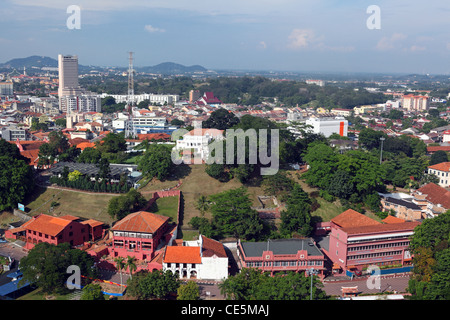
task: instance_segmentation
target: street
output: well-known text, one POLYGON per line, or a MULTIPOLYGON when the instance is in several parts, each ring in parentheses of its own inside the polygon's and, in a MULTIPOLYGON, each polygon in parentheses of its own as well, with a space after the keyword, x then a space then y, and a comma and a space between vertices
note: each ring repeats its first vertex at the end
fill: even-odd
MULTIPOLYGON (((359 293, 370 293, 374 294, 386 291, 392 292, 397 291, 401 293, 405 292, 408 285, 409 278, 409 274, 399 274, 397 275, 386 275, 380 276, 380 289, 373 288, 373 281, 369 281, 369 286, 367 277, 356 278, 352 280, 346 279, 339 280, 338 278, 333 278, 337 281, 324 281, 323 283, 325 292, 329 295, 341 296, 341 287, 349 287, 358 286, 359 293)), ((225 298, 221 295, 217 284, 213 281, 205 281, 197 280, 200 290, 202 299, 209 300, 220 300, 225 298)), ((26 256, 26 251, 18 245, 13 243, 2 243, 0 246, 0 255, 9 256, 18 261, 23 257, 26 256)), ((99 270, 99 279, 108 280, 113 282, 120 283, 121 281, 121 275, 117 272, 106 270, 99 270)), ((129 277, 128 273, 122 272, 122 283, 125 284, 129 277)))
POLYGON ((336 281, 323 281, 325 292, 329 295, 341 295, 341 287, 351 287, 358 286, 358 291, 361 293, 371 293, 373 294, 382 292, 387 291, 391 292, 396 291, 403 294, 408 286, 409 274, 400 274, 398 275, 392 275, 380 276, 380 289, 373 288, 374 281, 370 281, 368 286, 368 277, 357 278, 352 280, 336 281))

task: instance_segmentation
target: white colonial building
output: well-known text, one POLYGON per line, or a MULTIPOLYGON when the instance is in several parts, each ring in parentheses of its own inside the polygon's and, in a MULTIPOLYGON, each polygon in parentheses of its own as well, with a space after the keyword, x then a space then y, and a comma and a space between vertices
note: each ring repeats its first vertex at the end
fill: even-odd
POLYGON ((222 280, 228 278, 228 258, 223 244, 215 240, 207 238, 204 236, 200 235, 198 240, 192 241, 183 241, 181 244, 173 246, 166 246, 163 259, 163 271, 169 270, 176 274, 178 274, 180 278, 195 279, 222 280))
POLYGON ((190 150, 194 155, 199 157, 203 160, 207 159, 209 155, 209 149, 208 145, 214 140, 224 140, 223 131, 224 130, 199 128, 195 128, 182 136, 179 140, 176 141, 176 149, 181 150, 190 150))

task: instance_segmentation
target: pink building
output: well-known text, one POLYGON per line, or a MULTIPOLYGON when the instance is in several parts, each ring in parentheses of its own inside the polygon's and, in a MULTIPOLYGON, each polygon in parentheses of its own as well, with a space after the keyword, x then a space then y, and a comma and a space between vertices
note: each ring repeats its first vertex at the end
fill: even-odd
POLYGON ((270 240, 266 242, 238 242, 238 255, 241 268, 250 268, 254 267, 269 272, 273 275, 274 273, 286 271, 303 272, 313 268, 318 272, 318 276, 323 278, 325 269, 324 264, 325 259, 324 255, 310 237, 303 239, 286 239, 270 240))
POLYGON ((370 265, 400 265, 404 266, 411 264, 411 256, 409 250, 410 237, 413 233, 416 226, 420 224, 419 222, 406 222, 398 220, 391 223, 381 223, 370 218, 351 209, 349 209, 331 220, 331 230, 329 236, 329 243, 326 254, 333 262, 333 271, 341 270, 342 272, 360 270, 370 265))
POLYGON ((93 220, 82 221, 78 217, 70 216, 55 217, 43 214, 39 214, 19 227, 5 232, 5 237, 13 239, 20 239, 26 242, 25 249, 32 249, 37 243, 44 242, 56 245, 63 243, 70 243, 71 246, 78 246, 92 240, 96 240, 103 235, 103 223, 93 220))
POLYGON ((123 257, 132 256, 139 260, 144 260, 149 261, 155 257, 155 251, 158 249, 159 245, 164 243, 167 239, 167 231, 171 231, 168 223, 170 218, 168 217, 144 211, 139 211, 130 214, 118 222, 111 228, 112 234, 112 245, 109 250, 112 257, 123 257))

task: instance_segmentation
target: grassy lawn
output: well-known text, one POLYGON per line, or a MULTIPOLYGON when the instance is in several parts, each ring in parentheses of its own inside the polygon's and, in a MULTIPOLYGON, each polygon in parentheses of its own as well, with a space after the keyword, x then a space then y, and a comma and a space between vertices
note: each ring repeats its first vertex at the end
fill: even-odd
POLYGON ((198 239, 199 233, 198 231, 194 230, 181 230, 182 239, 186 241, 189 241, 198 239))
POLYGON ((54 294, 48 295, 42 292, 41 288, 38 288, 16 299, 19 300, 69 300, 73 297, 73 293, 72 292, 67 294, 62 295, 60 294, 54 294))
POLYGON ((344 210, 339 201, 339 200, 336 201, 332 203, 325 200, 322 198, 318 197, 316 198, 320 206, 318 209, 311 213, 312 216, 316 216, 321 217, 323 222, 329 221, 344 211, 344 210))
POLYGON ((179 197, 177 196, 172 196, 174 197, 169 197, 161 198, 157 199, 148 210, 148 211, 159 214, 160 215, 166 216, 171 218, 171 221, 176 222, 177 220, 178 201, 179 197))
POLYGON ((28 213, 35 214, 41 213, 55 215, 53 216, 68 215, 72 215, 88 219, 91 218, 107 223, 111 223, 113 221, 107 212, 108 202, 117 195, 101 194, 88 194, 80 192, 37 187, 33 195, 28 198, 25 203, 28 213), (60 204, 52 210, 50 209, 53 202, 60 204))

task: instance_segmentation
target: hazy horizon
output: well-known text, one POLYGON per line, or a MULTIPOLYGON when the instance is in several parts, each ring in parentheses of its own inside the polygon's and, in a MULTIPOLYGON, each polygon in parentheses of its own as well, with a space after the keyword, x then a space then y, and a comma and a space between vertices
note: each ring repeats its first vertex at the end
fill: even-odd
POLYGON ((216 1, 194 0, 188 2, 179 0, 163 1, 78 0, 76 5, 80 8, 79 29, 69 29, 67 23, 73 13, 66 8, 75 3, 67 0, 6 0, 2 5, 2 19, 0 26, 6 31, 0 37, 0 43, 4 49, 0 53, 0 62, 35 55, 57 58, 58 53, 79 55, 79 63, 83 65, 126 67, 128 63, 128 51, 134 51, 134 66, 151 66, 166 62, 178 63, 186 66, 199 65, 211 70, 239 70, 308 73, 366 73, 389 74, 450 74, 450 3, 443 3, 439 0, 420 1, 416 0, 378 1, 363 0, 351 3, 337 0, 242 0, 216 1), (370 29, 367 25, 374 13, 366 11, 373 4, 380 9, 380 29, 370 29))

